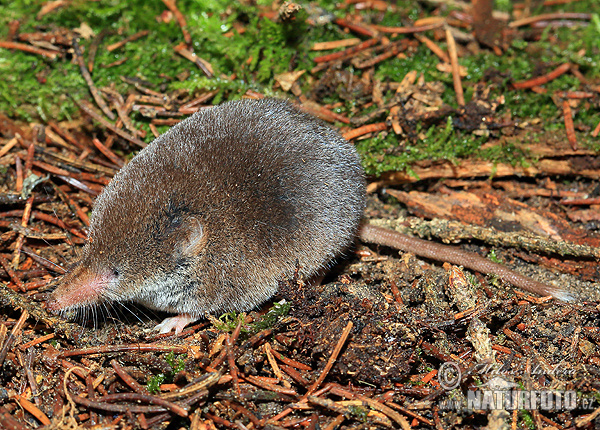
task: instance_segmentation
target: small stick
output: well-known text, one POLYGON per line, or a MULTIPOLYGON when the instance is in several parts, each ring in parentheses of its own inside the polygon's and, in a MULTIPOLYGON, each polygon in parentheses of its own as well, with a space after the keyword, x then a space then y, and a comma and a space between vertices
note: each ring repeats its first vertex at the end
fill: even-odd
POLYGON ((192 44, 191 36, 188 31, 186 21, 184 16, 179 10, 176 5, 174 0, 162 0, 165 5, 174 15, 178 23, 181 28, 185 41, 188 46, 192 44))
POLYGON ((310 382, 303 377, 297 370, 290 366, 281 363, 280 368, 295 381, 304 387, 309 386, 310 382))
POLYGON ((13 344, 16 340, 16 335, 20 332, 30 314, 24 309, 19 319, 13 327, 9 336, 4 343, 3 347, 0 351, 0 368, 2 367, 9 350, 11 349, 13 344))
POLYGON ((438 28, 444 25, 443 21, 433 23, 421 26, 409 27, 389 27, 376 25, 370 26, 381 33, 406 34, 424 32, 430 30, 438 28))
POLYGON ((51 424, 51 422, 47 416, 34 404, 20 395, 18 393, 13 397, 18 404, 24 409, 32 415, 39 421, 44 425, 47 426, 51 424))
POLYGON ((147 395, 149 392, 123 369, 123 367, 114 359, 109 362, 119 377, 131 388, 138 394, 143 394, 147 395))
POLYGON ((404 47, 397 43, 394 43, 391 49, 368 60, 355 64, 355 67, 359 69, 363 69, 372 67, 381 62, 396 55, 407 48, 405 44, 404 47))
MULTIPOLYGON (((239 382, 238 369, 235 363, 235 359, 233 353, 233 342, 230 335, 227 333, 226 340, 226 344, 225 348, 227 357, 228 365, 233 382, 234 388, 238 396, 241 396, 241 392, 239 382)), ((241 326, 241 320, 238 324, 238 326, 241 326)))
POLYGON ((352 23, 344 19, 338 18, 334 20, 334 23, 342 27, 348 28, 350 30, 361 35, 365 36, 372 37, 376 36, 376 31, 364 26, 358 24, 352 23))
POLYGON ((115 118, 115 114, 111 111, 103 98, 101 94, 96 87, 92 79, 89 71, 86 66, 78 43, 75 38, 73 41, 73 47, 75 56, 76 56, 81 73, 88 86, 91 93, 96 103, 107 117, 112 120, 116 119, 115 118))
MULTIPOLYGON (((120 128, 123 126, 131 132, 138 136, 142 136, 139 130, 135 128, 128 115, 131 110, 131 107, 125 106, 115 102, 115 107, 119 120, 116 124, 117 127, 120 128)), ((105 148, 110 148, 107 144, 105 148)), ((112 147, 112 141, 111 144, 112 147)))
POLYGON ((591 98, 595 96, 595 93, 591 92, 581 91, 560 91, 556 93, 559 97, 562 97, 570 99, 584 99, 591 98))
POLYGON ((307 396, 315 392, 319 387, 335 363, 340 352, 348 337, 353 326, 352 320, 348 322, 342 333, 342 334, 327 363, 324 369, 321 373, 319 377, 308 390, 306 396, 307 396))
POLYGON ((427 37, 419 34, 415 34, 414 37, 422 43, 426 45, 438 58, 445 63, 450 63, 450 59, 444 50, 440 48, 437 44, 427 37))
POLYGON ((142 148, 146 146, 146 143, 124 131, 116 127, 110 123, 98 114, 83 100, 74 100, 77 105, 86 113, 105 127, 114 133, 121 137, 142 148))
POLYGON ((16 42, 4 41, 0 41, 0 48, 13 49, 19 50, 44 56, 51 59, 55 59, 61 53, 46 50, 38 48, 25 44, 16 42))
POLYGON ((122 160, 113 152, 107 147, 101 143, 99 139, 95 138, 92 139, 93 143, 95 147, 113 163, 119 167, 123 167, 124 164, 122 160))
POLYGON ((243 377, 243 378, 250 383, 264 389, 278 393, 283 394, 291 395, 296 396, 299 394, 294 390, 283 387, 264 381, 257 377, 251 375, 247 375, 243 377))
POLYGON ((373 38, 359 44, 345 50, 318 57, 313 60, 314 62, 319 63, 329 62, 346 58, 364 50, 380 42, 380 38, 373 38))
POLYGON ((328 50, 345 47, 353 46, 358 44, 362 41, 357 38, 353 38, 349 39, 343 39, 335 41, 323 42, 319 42, 314 44, 311 48, 312 51, 328 50))
POLYGON ((597 137, 600 132, 600 121, 598 124, 592 132, 592 134, 591 132, 592 137, 597 137))
POLYGON ((33 165, 52 174, 66 176, 70 176, 71 172, 65 170, 49 164, 39 161, 33 161, 33 165))
POLYGON ((7 154, 18 142, 17 138, 15 137, 14 137, 8 141, 1 149, 0 147, 0 157, 1 157, 7 154))
POLYGON ((149 30, 143 30, 128 37, 127 37, 120 41, 110 45, 106 47, 107 51, 111 52, 119 48, 132 41, 134 41, 143 37, 147 36, 149 34, 149 30))
MULTIPOLYGON (((19 262, 21 250, 25 239, 25 236, 23 232, 20 232, 15 243, 15 247, 13 256, 12 265, 15 269, 18 269, 19 262)), ((27 228, 28 223, 31 215, 31 211, 34 199, 33 193, 28 199, 24 210, 21 222, 21 227, 27 228)))
POLYGON ((53 130, 64 139, 81 150, 87 149, 86 148, 79 140, 74 137, 68 132, 60 127, 57 123, 56 123, 52 121, 48 123, 52 130, 53 130))
POLYGON ((33 159, 35 151, 35 146, 32 142, 27 148, 27 157, 25 158, 24 169, 24 177, 26 177, 30 175, 31 174, 33 159))
POLYGON ((342 115, 336 113, 310 100, 305 101, 297 107, 314 115, 321 119, 329 122, 333 122, 337 121, 341 122, 345 124, 350 124, 350 119, 342 115))
POLYGON ((365 125, 349 131, 343 134, 343 137, 347 140, 351 140, 369 133, 382 131, 387 129, 386 123, 382 122, 381 123, 369 124, 365 125))
POLYGON ((20 194, 22 190, 23 184, 23 170, 22 161, 21 159, 18 155, 15 159, 16 181, 15 185, 15 189, 16 193, 20 194))
POLYGON ((577 152, 578 148, 577 141, 575 133, 573 120, 572 111, 570 106, 568 100, 563 100, 562 106, 563 110, 567 138, 573 150, 577 152))
POLYGON ((53 339, 56 335, 55 333, 51 333, 32 340, 23 344, 18 347, 20 350, 24 351, 31 347, 47 341, 53 339))
POLYGON ((240 405, 232 401, 224 401, 225 404, 241 414, 245 416, 254 424, 255 428, 260 428, 261 426, 261 421, 253 414, 247 409, 240 405))
POLYGON ((272 349, 269 343, 268 342, 264 345, 266 356, 267 354, 267 359, 272 368, 273 372, 277 379, 281 380, 285 380, 284 376, 276 361, 272 351, 272 349))
POLYGON ((455 40, 453 36, 449 27, 446 27, 446 37, 451 65, 452 65, 452 70, 453 82, 457 100, 458 106, 464 106, 465 104, 464 96, 460 74, 460 67, 458 62, 458 58, 455 40))
POLYGON ((80 356, 98 354, 106 354, 120 352, 172 352, 178 354, 183 354, 189 352, 187 348, 167 345, 143 344, 128 344, 124 345, 113 345, 93 347, 82 349, 77 349, 61 352, 57 358, 65 358, 75 356, 80 356))
POLYGON ((325 429, 326 430, 333 430, 339 427, 343 421, 344 421, 345 417, 343 414, 339 414, 325 429))
POLYGON ((20 362, 24 363, 24 367, 29 385, 31 389, 31 394, 37 407, 41 407, 42 403, 39 391, 39 386, 33 373, 32 369, 32 365, 34 354, 34 350, 30 349, 27 354, 24 360, 22 356, 21 351, 15 351, 18 357, 20 362))
POLYGON ((393 402, 389 401, 385 404, 393 408, 398 410, 404 414, 409 416, 427 425, 432 426, 434 425, 434 423, 428 419, 420 415, 393 402))
POLYGON ((21 280, 14 271, 11 266, 11 265, 8 261, 4 256, 0 254, 0 264, 2 267, 6 272, 17 287, 23 292, 27 291, 26 290, 22 281, 21 280))
POLYGON ((101 41, 111 32, 105 28, 93 39, 90 45, 88 53, 88 60, 87 67, 90 73, 93 72, 95 57, 99 46, 101 41))
POLYGON ((189 49, 188 49, 184 43, 180 43, 180 44, 174 47, 174 49, 177 53, 195 64, 209 78, 213 78, 214 74, 212 67, 207 61, 202 59, 189 49))
POLYGON ((310 371, 313 369, 309 366, 284 356, 277 351, 271 348, 271 351, 274 356, 283 363, 300 370, 310 371))
POLYGON ((52 184, 55 191, 63 202, 68 205, 71 210, 75 212, 84 225, 89 227, 90 223, 89 218, 85 212, 64 192, 60 188, 54 184, 52 184))
POLYGON ((518 82, 512 84, 513 88, 518 89, 522 89, 533 88, 531 87, 542 85, 555 79, 568 71, 571 67, 571 63, 564 63, 549 73, 529 80, 518 82))
POLYGON ((114 412, 152 413, 161 412, 168 410, 182 417, 188 416, 187 410, 176 404, 165 400, 157 396, 149 395, 145 395, 134 393, 120 393, 116 394, 111 394, 101 397, 95 402, 79 396, 71 396, 75 402, 83 405, 88 408, 92 408, 114 412), (144 401, 158 406, 141 406, 121 403, 117 404, 107 403, 110 401, 144 401))
POLYGON ((403 430, 411 430, 411 426, 405 418, 397 412, 393 410, 389 407, 373 399, 366 397, 362 396, 358 396, 358 399, 368 404, 371 408, 380 412, 384 414, 397 423, 398 423, 403 430))

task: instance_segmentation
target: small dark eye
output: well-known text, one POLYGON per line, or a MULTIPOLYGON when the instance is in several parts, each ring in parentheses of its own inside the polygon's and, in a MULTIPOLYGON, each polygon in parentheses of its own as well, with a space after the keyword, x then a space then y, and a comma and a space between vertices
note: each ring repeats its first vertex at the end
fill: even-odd
POLYGON ((120 275, 120 273, 118 269, 114 268, 113 271, 113 276, 115 277, 119 277, 120 275))

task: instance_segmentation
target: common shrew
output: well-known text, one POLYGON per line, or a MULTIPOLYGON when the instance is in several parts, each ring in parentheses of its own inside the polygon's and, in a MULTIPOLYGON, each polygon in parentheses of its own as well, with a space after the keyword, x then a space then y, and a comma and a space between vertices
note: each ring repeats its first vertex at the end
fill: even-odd
POLYGON ((153 309, 179 314, 156 326, 162 332, 181 331, 186 324, 210 313, 235 310, 248 310, 269 299, 276 291, 279 281, 293 276, 297 269, 305 278, 321 273, 352 244, 357 234, 364 241, 393 247, 435 260, 446 261, 488 274, 494 274, 516 286, 532 292, 568 300, 572 296, 564 289, 542 284, 474 254, 361 223, 365 202, 365 179, 358 155, 353 147, 335 131, 285 100, 265 99, 230 102, 198 112, 169 130, 144 149, 116 175, 96 201, 92 212, 88 243, 84 246, 80 261, 63 279, 47 304, 51 311, 75 310, 109 302, 135 301, 153 309))

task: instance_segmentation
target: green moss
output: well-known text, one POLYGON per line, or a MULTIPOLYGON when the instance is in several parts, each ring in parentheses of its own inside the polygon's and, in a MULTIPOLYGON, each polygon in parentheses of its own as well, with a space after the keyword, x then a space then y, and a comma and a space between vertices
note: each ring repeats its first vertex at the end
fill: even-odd
POLYGON ((252 324, 251 329, 254 332, 259 332, 266 329, 274 327, 277 322, 288 314, 290 310, 290 304, 286 302, 282 303, 274 303, 272 307, 263 317, 252 324))
POLYGON ((158 373, 160 374, 153 375, 149 380, 146 385, 147 390, 151 393, 155 394, 160 393, 160 387, 166 380, 166 376, 162 373, 158 373))
POLYGON ((245 319, 245 313, 234 312, 229 312, 222 315, 217 320, 213 318, 213 324, 218 330, 226 332, 233 332, 240 322, 242 322, 241 332, 242 331, 247 333, 247 329, 243 323, 245 319))
MULTIPOLYGON (((388 171, 409 169, 411 163, 422 160, 445 160, 454 161, 476 151, 486 139, 469 134, 463 134, 454 130, 452 122, 452 117, 448 117, 445 127, 441 129, 437 126, 432 126, 424 133, 423 138, 414 143, 407 143, 403 148, 399 147, 397 138, 393 133, 382 134, 372 139, 359 141, 356 146, 363 157, 363 165, 368 174, 375 175, 388 171)), ((417 132, 420 133, 420 127, 417 125, 417 132)))
POLYGON ((184 359, 185 355, 176 356, 174 351, 169 351, 165 356, 165 360, 171 368, 170 372, 164 373, 159 373, 150 377, 146 385, 147 390, 151 393, 155 393, 155 394, 160 392, 160 387, 163 383, 172 381, 174 376, 185 368, 185 364, 184 359))
POLYGON ((348 409, 353 416, 359 421, 362 422, 366 422, 368 417, 369 409, 366 409, 368 408, 361 406, 351 405, 347 407, 349 408, 348 409))

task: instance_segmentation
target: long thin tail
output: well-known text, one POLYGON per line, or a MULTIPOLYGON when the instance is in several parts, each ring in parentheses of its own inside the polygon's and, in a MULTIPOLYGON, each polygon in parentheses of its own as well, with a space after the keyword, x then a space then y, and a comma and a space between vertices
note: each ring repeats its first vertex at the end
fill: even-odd
POLYGON ((456 247, 423 240, 388 229, 368 224, 363 224, 359 232, 359 237, 366 242, 390 247, 400 250, 413 253, 418 256, 438 261, 447 262, 456 265, 461 265, 469 269, 483 273, 496 275, 502 280, 522 289, 543 296, 552 296, 562 301, 573 301, 578 298, 567 288, 545 284, 524 276, 502 265, 493 262, 476 254, 462 250, 456 247))

